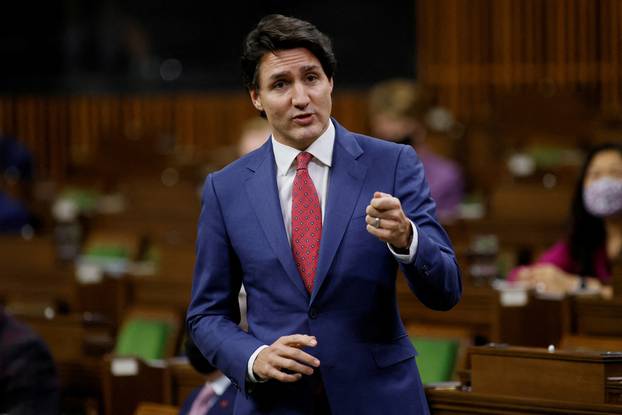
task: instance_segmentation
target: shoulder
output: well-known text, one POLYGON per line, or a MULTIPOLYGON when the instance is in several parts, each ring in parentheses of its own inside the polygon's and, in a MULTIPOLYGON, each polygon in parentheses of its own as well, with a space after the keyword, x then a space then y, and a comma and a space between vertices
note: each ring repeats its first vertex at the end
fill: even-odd
POLYGON ((557 266, 566 271, 572 271, 574 261, 573 261, 569 244, 565 239, 563 239, 558 241, 548 249, 542 253, 537 262, 538 263, 548 263, 553 264, 557 266))
POLYGON ((3 353, 16 351, 14 352, 26 353, 38 350, 43 350, 47 352, 47 348, 45 344, 35 332, 26 325, 16 320, 10 316, 2 312, 0 327, 0 342, 3 353))
POLYGON ((215 189, 225 190, 230 188, 234 185, 237 186, 248 178, 255 171, 261 168, 263 164, 272 162, 273 158, 272 147, 269 139, 266 143, 259 148, 243 156, 232 162, 220 170, 210 173, 206 179, 206 183, 211 182, 215 189))

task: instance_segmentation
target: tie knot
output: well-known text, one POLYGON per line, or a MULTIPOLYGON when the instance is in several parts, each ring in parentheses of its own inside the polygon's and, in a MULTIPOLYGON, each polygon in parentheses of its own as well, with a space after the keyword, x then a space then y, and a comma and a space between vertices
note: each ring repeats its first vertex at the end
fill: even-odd
POLYGON ((297 170, 303 169, 307 169, 309 163, 313 156, 310 153, 306 152, 302 152, 298 154, 296 158, 297 162, 297 170))

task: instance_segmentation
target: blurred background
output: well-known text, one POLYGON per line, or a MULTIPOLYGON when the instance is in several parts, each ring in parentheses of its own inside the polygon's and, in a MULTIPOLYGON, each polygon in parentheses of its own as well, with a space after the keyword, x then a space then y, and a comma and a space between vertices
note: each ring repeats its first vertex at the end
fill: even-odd
POLYGON ((424 310, 400 278, 398 291, 403 320, 413 334, 446 335, 459 339, 456 360, 442 380, 458 377, 464 346, 492 341, 543 347, 576 335, 622 336, 619 316, 609 322, 611 330, 581 320, 593 299, 527 297, 514 303, 491 283, 504 279, 514 267, 530 263, 566 233, 573 190, 588 147, 604 142, 622 142, 622 2, 618 0, 507 0, 317 1, 305 4, 282 1, 224 2, 98 1, 67 0, 7 5, 0 33, 0 214, 0 300, 6 312, 30 326, 48 345, 59 373, 62 413, 133 414, 139 401, 154 401, 177 406, 201 379, 182 358, 183 318, 190 294, 201 184, 206 176, 240 156, 239 141, 257 115, 241 82, 239 59, 243 38, 263 15, 276 12, 309 20, 332 38, 338 62, 332 114, 348 129, 367 134, 375 132, 369 94, 378 83, 391 79, 407 79, 425 87, 430 98, 420 121, 426 128, 426 149, 456 165, 462 177, 460 201, 442 220, 454 243, 463 273, 466 297, 456 312, 438 313, 424 310), (131 375, 143 374, 159 381, 127 393, 131 375), (139 356, 133 364, 117 360, 121 356, 139 356))

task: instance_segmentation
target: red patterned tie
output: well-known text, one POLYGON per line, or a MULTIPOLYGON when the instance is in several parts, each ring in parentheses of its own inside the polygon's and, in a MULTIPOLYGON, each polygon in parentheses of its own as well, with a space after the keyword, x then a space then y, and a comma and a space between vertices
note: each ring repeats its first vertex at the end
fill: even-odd
POLYGON ((293 185, 292 196, 292 247, 294 259, 307 291, 311 293, 313 289, 314 279, 318 263, 320 242, 322 230, 322 213, 317 191, 309 175, 307 167, 309 162, 313 156, 306 152, 301 152, 297 157, 297 170, 293 185))

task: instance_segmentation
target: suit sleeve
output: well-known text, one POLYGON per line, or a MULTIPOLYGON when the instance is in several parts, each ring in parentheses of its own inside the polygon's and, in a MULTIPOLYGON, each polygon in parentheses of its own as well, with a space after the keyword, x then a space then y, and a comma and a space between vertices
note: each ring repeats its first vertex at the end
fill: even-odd
POLYGON ((425 178, 423 166, 412 146, 403 146, 397 163, 394 195, 399 198, 405 213, 410 218, 417 228, 418 236, 418 247, 413 262, 409 264, 399 264, 406 277, 411 290, 423 304, 432 309, 439 310, 448 310, 458 303, 462 292, 461 278, 459 268, 447 234, 436 219, 435 204, 430 195, 429 187, 425 178))
POLYGON ((232 380, 234 386, 246 393, 246 384, 247 362, 252 353, 263 343, 242 330, 238 325, 240 320, 238 297, 242 281, 242 273, 239 261, 227 234, 224 215, 215 189, 214 176, 210 174, 205 183, 197 237, 196 258, 191 300, 187 316, 187 324, 190 335, 206 358, 232 380))

